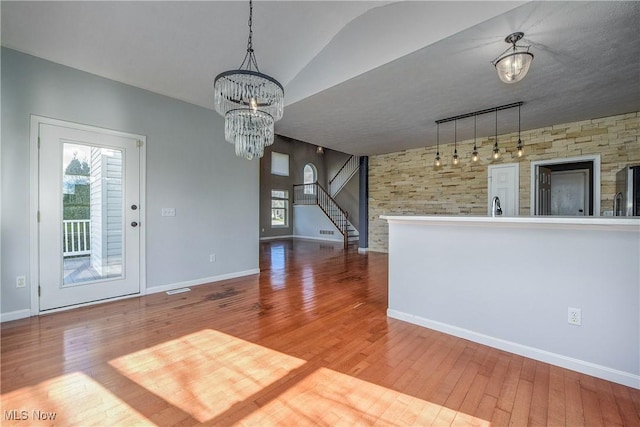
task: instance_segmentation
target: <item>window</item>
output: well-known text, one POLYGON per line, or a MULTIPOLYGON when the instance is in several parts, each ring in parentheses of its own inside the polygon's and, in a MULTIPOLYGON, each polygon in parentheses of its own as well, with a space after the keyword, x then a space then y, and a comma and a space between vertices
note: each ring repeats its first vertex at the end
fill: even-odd
MULTIPOLYGON (((303 173, 303 184, 313 184, 317 182, 317 170, 313 164, 309 163, 304 166, 303 173)), ((305 185, 304 190, 304 194, 315 194, 315 185, 305 185)))
POLYGON ((288 227, 288 218, 289 196, 289 192, 286 190, 271 190, 271 227, 288 227))
POLYGON ((271 152, 271 173, 274 175, 289 176, 289 155, 281 153, 275 152, 271 152))

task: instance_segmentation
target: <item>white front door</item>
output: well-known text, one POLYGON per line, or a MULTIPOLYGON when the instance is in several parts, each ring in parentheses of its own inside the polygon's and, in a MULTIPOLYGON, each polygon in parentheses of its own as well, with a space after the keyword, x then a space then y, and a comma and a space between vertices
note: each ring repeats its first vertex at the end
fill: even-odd
POLYGON ((491 202, 494 196, 498 196, 500 201, 501 208, 504 216, 519 216, 519 166, 516 162, 511 164, 497 165, 489 165, 488 170, 488 215, 491 215, 491 202))
POLYGON ((39 172, 38 176, 39 244, 39 306, 42 311, 140 293, 140 143, 136 136, 69 124, 40 122, 38 126, 39 148, 38 154, 39 172))

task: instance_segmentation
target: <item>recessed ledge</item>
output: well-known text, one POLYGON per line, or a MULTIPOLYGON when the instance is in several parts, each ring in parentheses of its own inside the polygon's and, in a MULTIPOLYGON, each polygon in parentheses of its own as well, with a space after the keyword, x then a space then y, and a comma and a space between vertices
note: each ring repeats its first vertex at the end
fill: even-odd
POLYGON ((512 217, 468 216, 462 215, 456 216, 434 215, 419 216, 399 215, 381 215, 380 218, 391 224, 397 223, 402 224, 445 225, 468 226, 484 226, 530 228, 552 228, 575 229, 595 229, 615 231, 630 231, 640 233, 640 217, 572 217, 550 216, 522 216, 512 217))

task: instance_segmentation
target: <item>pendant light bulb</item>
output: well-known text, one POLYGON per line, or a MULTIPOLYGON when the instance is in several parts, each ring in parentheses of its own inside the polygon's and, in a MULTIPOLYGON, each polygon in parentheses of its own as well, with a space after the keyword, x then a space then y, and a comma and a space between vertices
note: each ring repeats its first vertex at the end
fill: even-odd
POLYGON ((495 114, 495 139, 494 146, 492 154, 492 158, 497 161, 500 157, 500 150, 498 146, 498 109, 496 109, 495 114))
POLYGON ((522 157, 524 155, 524 151, 523 147, 522 142, 519 137, 517 148, 517 155, 518 157, 522 157))
POLYGON ((459 164, 459 157, 457 151, 457 121, 454 121, 454 153, 452 158, 452 162, 455 167, 459 164))
POLYGON ((521 109, 519 104, 518 109, 518 136, 517 151, 517 155, 518 157, 522 157, 524 153, 523 145, 521 139, 521 114, 520 116, 521 109))
POLYGON ((439 150, 439 123, 437 123, 437 150, 435 159, 434 164, 435 167, 438 168, 441 166, 441 160, 439 150))
POLYGON ((478 153, 476 139, 476 131, 477 117, 478 116, 474 115, 474 143, 472 155, 472 162, 477 162, 478 160, 478 153))

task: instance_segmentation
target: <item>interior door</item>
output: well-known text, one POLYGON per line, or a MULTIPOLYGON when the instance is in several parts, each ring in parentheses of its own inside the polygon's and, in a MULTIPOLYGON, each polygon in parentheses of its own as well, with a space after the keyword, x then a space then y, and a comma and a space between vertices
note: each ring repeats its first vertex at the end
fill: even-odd
POLYGON ((498 196, 500 201, 501 208, 504 216, 519 216, 519 168, 517 163, 500 165, 489 166, 488 171, 488 192, 489 196, 488 201, 488 215, 491 215, 491 201, 494 196, 498 196))
POLYGON ((551 173, 551 214, 563 216, 583 216, 588 215, 589 185, 589 171, 585 169, 582 170, 555 171, 551 173))
POLYGON ((39 304, 42 311, 140 293, 140 282, 140 149, 138 139, 99 130, 92 131, 87 128, 39 123, 39 146, 38 206, 39 212, 39 304))
POLYGON ((535 215, 551 215, 551 170, 552 169, 540 166, 538 167, 537 182, 537 187, 536 208, 535 215))

